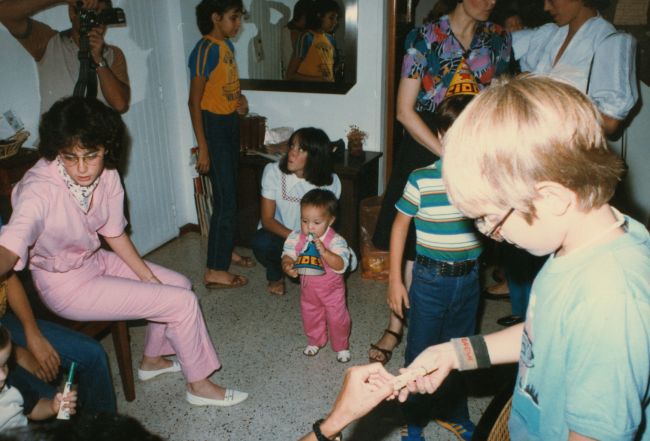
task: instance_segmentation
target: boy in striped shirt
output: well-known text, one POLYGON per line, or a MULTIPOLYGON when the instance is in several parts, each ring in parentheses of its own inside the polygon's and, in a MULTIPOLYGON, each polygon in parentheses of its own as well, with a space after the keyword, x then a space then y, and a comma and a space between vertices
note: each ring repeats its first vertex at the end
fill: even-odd
MULTIPOLYGON (((390 264, 388 302, 394 313, 402 318, 402 307, 406 308, 409 324, 405 360, 408 366, 418 354, 431 345, 448 341, 452 338, 474 334, 476 326, 476 318, 480 295, 478 258, 482 250, 473 221, 467 218, 450 203, 442 177, 442 158, 430 166, 412 171, 401 198, 396 204, 397 214, 392 227, 390 243, 390 264), (416 229, 416 256, 410 289, 407 295, 401 272, 406 236, 412 218, 416 229)), ((432 416, 437 423, 451 431, 461 440, 470 440, 475 426, 469 419, 466 393, 462 379, 457 373, 451 376, 434 396, 417 395, 409 397, 404 410, 407 424, 402 433, 402 440, 423 440, 423 428, 432 416)), ((473 97, 475 93, 454 93, 450 91, 434 114, 438 137, 442 135, 473 97)))

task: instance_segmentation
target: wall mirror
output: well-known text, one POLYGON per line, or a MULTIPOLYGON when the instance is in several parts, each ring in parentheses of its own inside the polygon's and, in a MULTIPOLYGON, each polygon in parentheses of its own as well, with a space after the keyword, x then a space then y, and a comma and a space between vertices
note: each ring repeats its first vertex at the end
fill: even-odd
POLYGON ((237 62, 240 76, 241 88, 245 90, 345 94, 356 83, 357 67, 357 26, 358 0, 337 0, 340 6, 341 14, 337 28, 334 35, 342 68, 341 78, 334 82, 291 81, 282 79, 280 56, 281 31, 291 19, 296 0, 243 0, 247 13, 238 36, 232 41, 235 45, 237 62))

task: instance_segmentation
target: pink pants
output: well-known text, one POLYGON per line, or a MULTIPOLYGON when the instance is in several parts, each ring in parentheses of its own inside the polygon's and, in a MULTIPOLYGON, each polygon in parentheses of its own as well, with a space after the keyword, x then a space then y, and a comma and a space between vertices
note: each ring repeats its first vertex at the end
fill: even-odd
POLYGON ((345 286, 343 275, 334 273, 331 269, 326 266, 326 274, 319 276, 301 276, 301 308, 304 331, 308 340, 308 344, 323 347, 327 341, 327 334, 328 328, 333 351, 337 352, 342 350, 349 349, 349 339, 351 324, 349 313, 346 306, 345 291, 345 286))
POLYGON ((207 330, 197 298, 191 290, 191 282, 183 275, 147 261, 149 267, 162 284, 142 282, 118 256, 111 252, 100 250, 85 262, 83 267, 66 273, 52 273, 36 269, 32 270, 35 283, 44 302, 51 310, 62 317, 78 321, 105 321, 145 319, 149 321, 146 332, 144 354, 149 357, 176 354, 187 383, 205 379, 221 366, 207 330))

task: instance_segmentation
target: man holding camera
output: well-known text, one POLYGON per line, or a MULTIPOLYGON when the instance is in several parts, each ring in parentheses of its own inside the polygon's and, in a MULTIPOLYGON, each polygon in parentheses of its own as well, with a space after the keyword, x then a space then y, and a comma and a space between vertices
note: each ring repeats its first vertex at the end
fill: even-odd
MULTIPOLYGON (((58 32, 41 22, 31 19, 32 15, 44 9, 64 2, 60 0, 0 0, 0 21, 37 62, 41 101, 41 114, 49 109, 53 103, 62 97, 72 95, 78 82, 86 81, 79 76, 80 69, 79 50, 81 33, 80 14, 83 10, 98 12, 112 8, 111 0, 67 0, 69 15, 72 26, 69 30, 58 32)), ((130 99, 130 89, 126 62, 123 52, 115 46, 105 44, 104 37, 106 26, 101 24, 87 31, 88 41, 88 53, 97 78, 97 97, 122 114, 127 111, 130 99)))

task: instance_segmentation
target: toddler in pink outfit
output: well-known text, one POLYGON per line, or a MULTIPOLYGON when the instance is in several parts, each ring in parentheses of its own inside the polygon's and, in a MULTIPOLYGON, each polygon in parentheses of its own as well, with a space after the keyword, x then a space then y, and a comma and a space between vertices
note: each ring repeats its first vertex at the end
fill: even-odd
POLYGON ((334 222, 337 209, 337 199, 330 190, 314 189, 304 195, 301 201, 301 231, 292 232, 285 241, 282 257, 282 267, 284 272, 292 277, 298 277, 298 272, 294 267, 297 257, 304 251, 312 236, 314 244, 320 255, 325 272, 323 275, 301 275, 301 310, 304 329, 308 342, 303 354, 314 357, 327 342, 329 333, 333 350, 337 353, 337 360, 344 363, 350 361, 349 338, 351 324, 346 302, 344 274, 348 267, 352 269, 356 268, 356 257, 343 238, 330 227, 334 222))

